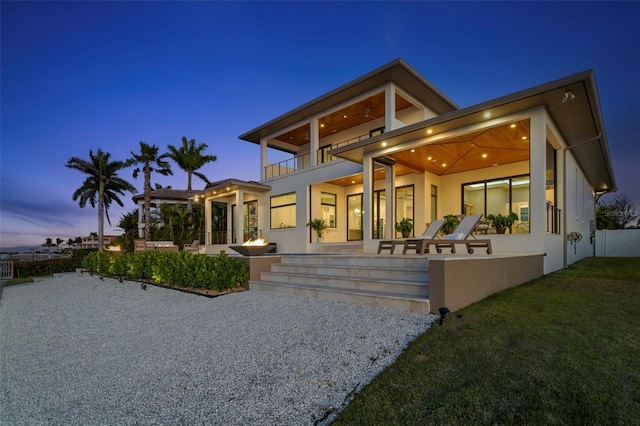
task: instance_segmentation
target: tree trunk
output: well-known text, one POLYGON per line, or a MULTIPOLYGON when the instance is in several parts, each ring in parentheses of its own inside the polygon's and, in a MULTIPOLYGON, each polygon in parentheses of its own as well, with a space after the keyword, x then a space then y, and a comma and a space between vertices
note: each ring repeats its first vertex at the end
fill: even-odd
POLYGON ((151 174, 150 167, 147 165, 145 165, 144 170, 144 180, 145 178, 144 186, 144 224, 145 226, 144 231, 145 241, 151 241, 150 213, 151 191, 151 184, 150 186, 151 174))
POLYGON ((101 179, 99 186, 98 212, 98 250, 101 251, 103 250, 104 238, 104 183, 101 179))

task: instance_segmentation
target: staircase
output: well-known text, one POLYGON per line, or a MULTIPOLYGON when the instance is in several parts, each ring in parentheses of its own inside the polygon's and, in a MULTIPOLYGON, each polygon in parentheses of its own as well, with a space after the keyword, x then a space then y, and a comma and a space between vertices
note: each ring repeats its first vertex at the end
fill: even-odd
POLYGON ((414 312, 429 313, 430 303, 428 297, 429 267, 428 258, 423 256, 347 255, 328 255, 316 254, 282 256, 281 263, 272 263, 270 272, 261 272, 260 280, 248 282, 251 290, 265 290, 307 296, 325 300, 367 304, 414 312))

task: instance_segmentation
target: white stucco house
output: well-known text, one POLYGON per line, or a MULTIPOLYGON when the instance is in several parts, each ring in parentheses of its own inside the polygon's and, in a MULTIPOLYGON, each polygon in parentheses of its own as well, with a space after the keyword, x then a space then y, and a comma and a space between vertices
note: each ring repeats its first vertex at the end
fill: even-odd
POLYGON ((376 253, 379 239, 398 237, 393 225, 404 217, 413 219, 415 236, 421 234, 427 223, 446 215, 491 214, 515 212, 519 218, 509 233, 497 235, 490 229, 484 231, 492 243, 494 254, 544 254, 544 273, 552 272, 593 254, 592 233, 595 229, 595 196, 616 189, 616 185, 593 71, 585 71, 462 109, 403 60, 397 59, 238 136, 241 141, 260 145, 260 182, 247 182, 231 179, 214 183, 197 195, 206 204, 206 252, 211 253, 256 236, 277 244, 277 253, 314 253, 330 247, 361 253, 376 253), (331 229, 319 244, 307 224, 313 217, 326 219, 331 229), (577 232, 582 238, 578 241, 568 239, 577 232))

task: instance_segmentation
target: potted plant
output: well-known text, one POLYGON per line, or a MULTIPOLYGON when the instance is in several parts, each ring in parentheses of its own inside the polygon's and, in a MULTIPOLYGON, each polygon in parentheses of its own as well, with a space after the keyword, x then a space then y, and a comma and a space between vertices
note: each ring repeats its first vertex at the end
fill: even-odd
POLYGON ((403 238, 407 238, 413 229, 412 219, 408 218, 403 218, 400 222, 396 222, 395 227, 396 231, 401 233, 403 238))
POLYGON ((486 218, 488 223, 495 228, 498 234, 504 234, 508 227, 510 233, 513 232, 511 228, 515 221, 519 219, 518 215, 514 212, 510 212, 506 217, 501 214, 494 215, 490 213, 486 218))
POLYGON ((314 218, 314 219, 307 223, 307 226, 316 231, 318 239, 318 242, 320 242, 323 236, 323 233, 327 230, 328 226, 328 225, 324 219, 314 218))
POLYGON ((441 231, 445 233, 446 234, 450 234, 456 229, 459 224, 460 221, 457 215, 449 214, 444 216, 445 221, 441 229, 441 231))

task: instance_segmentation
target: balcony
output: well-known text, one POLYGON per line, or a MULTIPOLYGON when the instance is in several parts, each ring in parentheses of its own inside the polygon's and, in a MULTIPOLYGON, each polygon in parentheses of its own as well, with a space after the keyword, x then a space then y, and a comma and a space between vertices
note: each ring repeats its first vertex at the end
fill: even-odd
MULTIPOLYGON (((265 179, 268 179, 281 176, 311 167, 311 157, 310 153, 305 153, 280 162, 265 166, 265 179)), ((323 164, 337 159, 329 154, 331 150, 367 139, 371 137, 369 133, 368 133, 333 144, 329 146, 325 146, 317 150, 317 164, 323 164)))

